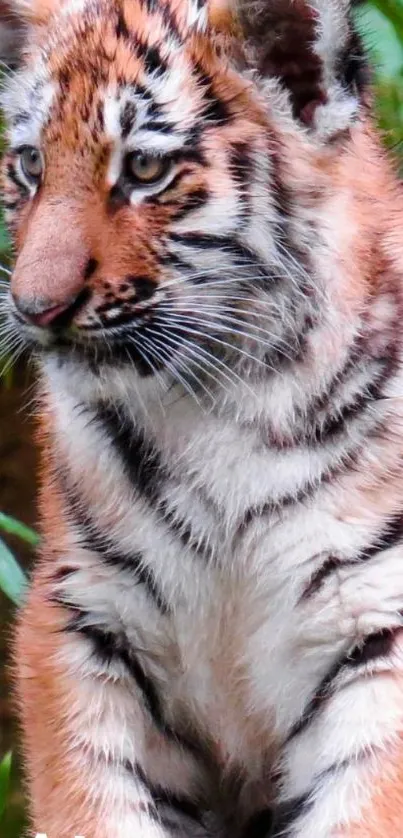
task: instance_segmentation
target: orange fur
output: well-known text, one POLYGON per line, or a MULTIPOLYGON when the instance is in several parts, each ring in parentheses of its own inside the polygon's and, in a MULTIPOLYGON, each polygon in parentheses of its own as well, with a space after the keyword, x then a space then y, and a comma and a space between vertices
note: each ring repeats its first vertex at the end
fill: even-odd
MULTIPOLYGON (((315 90, 308 102, 299 103, 299 69, 280 48, 279 67, 295 87, 300 119, 296 130, 292 109, 276 81, 254 88, 251 73, 244 73, 249 47, 239 43, 241 25, 234 9, 219 0, 209 8, 210 29, 188 29, 189 8, 183 0, 162 0, 157 9, 137 0, 116 0, 116 9, 142 48, 159 49, 161 59, 181 74, 182 111, 191 102, 186 130, 203 111, 205 91, 230 117, 208 118, 199 158, 178 158, 177 173, 182 177, 154 202, 111 202, 112 181, 107 181, 114 145, 99 114, 107 91, 145 85, 150 74, 143 53, 116 35, 116 21, 108 7, 86 28, 79 8, 63 19, 57 2, 39 0, 31 6, 21 5, 23 17, 40 26, 33 36, 33 51, 45 48, 47 26, 51 34, 44 64, 58 91, 40 138, 47 152, 42 184, 32 200, 24 199, 10 220, 18 255, 11 288, 16 302, 67 307, 85 288, 100 311, 110 297, 126 312, 144 313, 125 280, 147 277, 153 290, 163 289, 166 276, 162 244, 174 225, 177 209, 206 192, 214 201, 230 202, 236 190, 234 166, 228 165, 228 150, 245 144, 256 161, 270 162, 273 196, 258 178, 253 201, 274 213, 282 203, 291 205, 289 224, 298 240, 286 278, 290 286, 299 274, 294 268, 302 253, 309 255, 304 271, 327 279, 320 292, 332 294, 331 308, 336 324, 358 322, 387 289, 401 305, 403 199, 394 174, 366 115, 337 131, 328 143, 315 139, 300 124, 326 103, 326 90, 315 90), (170 45, 164 13, 172 15, 183 42, 180 52, 170 45)), ((105 746, 100 758, 81 742, 84 704, 102 720, 124 701, 138 708, 132 693, 126 695, 118 677, 102 675, 76 683, 68 660, 74 647, 68 623, 80 610, 69 600, 61 606, 54 594, 67 562, 86 558, 57 474, 69 472, 70 430, 57 428, 57 406, 44 385, 41 396, 40 435, 42 450, 41 522, 43 546, 32 589, 19 622, 15 656, 34 824, 50 838, 112 838, 105 824, 105 802, 97 771, 106 769, 115 755, 105 746)), ((250 695, 246 627, 255 641, 260 629, 262 598, 258 562, 250 569, 257 548, 251 536, 245 566, 228 581, 221 575, 215 587, 225 589, 221 610, 210 600, 203 607, 203 639, 209 649, 212 683, 221 683, 222 691, 193 724, 199 739, 206 737, 207 762, 226 787, 227 773, 238 772, 241 748, 248 756, 252 778, 238 795, 243 801, 240 819, 273 802, 281 735, 276 731, 276 708, 256 709, 250 695), (230 751, 235 727, 239 738, 234 756, 230 751)), ((322 503, 331 521, 375 530, 403 508, 403 488, 401 460, 402 412, 392 407, 386 432, 367 442, 374 459, 337 476, 322 503)), ((395 744, 374 779, 374 792, 359 821, 328 833, 329 838, 398 838, 403 802, 403 750, 395 744)), ((343 367, 346 333, 336 327, 307 334, 304 360, 299 364, 296 391, 307 390, 315 373, 323 383, 330 368, 343 367)), ((73 469, 72 483, 89 509, 98 513, 107 537, 123 516, 124 504, 106 497, 103 457, 83 474, 73 469)), ((256 451, 266 436, 282 455, 292 448, 293 423, 286 424, 279 408, 260 430, 256 451)), ((155 623, 169 649, 177 682, 193 678, 175 645, 177 626, 162 629, 156 617, 155 623)), ((377 315, 377 334, 387 357, 394 330, 386 303, 377 315)), ((289 9, 291 21, 301 11, 303 32, 312 26, 313 9, 301 0, 289 9)), ((159 729, 143 734, 156 765, 163 737, 159 729)), ((90 324, 90 309, 83 305, 73 322, 76 333, 90 324)), ((257 424, 243 417, 236 455, 257 424)), ((4 174, 10 207, 17 202, 15 180, 4 174)), ((262 252, 267 243, 267 232, 256 223, 255 235, 262 252)), ((90 549, 89 586, 100 582, 90 549)), ((242 537, 247 514, 234 525, 234 544, 242 537)), ((212 239, 228 221, 222 209, 212 239)), ((183 541, 192 539, 172 514, 183 541)), ((203 236, 203 222, 197 222, 193 236, 203 236)), ((114 614, 121 632, 126 614, 114 614)), ((313 57, 307 77, 313 76, 318 57, 313 57)), ((193 311, 192 297, 179 316, 193 311)), ((264 619, 273 605, 263 603, 264 619)), ((151 663, 159 662, 152 646, 151 663)), ((292 419, 304 412, 297 405, 292 419)), ((340 590, 335 597, 344 609, 340 590)), ((5 160, 11 166, 15 150, 5 160)), ((303 288, 308 299, 312 287, 303 288)), ((163 519, 163 503, 157 509, 163 519)))

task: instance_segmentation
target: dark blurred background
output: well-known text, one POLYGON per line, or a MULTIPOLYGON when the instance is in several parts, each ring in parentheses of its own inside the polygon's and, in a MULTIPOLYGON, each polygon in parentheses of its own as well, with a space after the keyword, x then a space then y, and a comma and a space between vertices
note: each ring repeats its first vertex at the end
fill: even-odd
MULTIPOLYGON (((20 526, 19 522, 35 528, 36 455, 32 442, 34 426, 32 396, 32 373, 21 358, 15 366, 9 366, 6 345, 2 349, 0 319, 0 371, 6 364, 6 373, 0 380, 0 838, 21 838, 24 830, 25 816, 24 796, 19 765, 18 733, 11 697, 8 649, 12 641, 14 604, 20 597, 23 580, 21 569, 28 574, 33 557, 35 534, 20 526)), ((384 140, 394 156, 398 167, 403 171, 403 0, 374 0, 360 6, 357 13, 358 23, 374 67, 377 118, 384 140)), ((14 62, 19 40, 18 31, 4 1, 0 0, 0 57, 2 61, 0 75, 14 62)), ((12 259, 0 213, 0 264, 7 269, 12 259)), ((0 269, 0 282, 6 278, 6 272, 0 269)), ((2 141, 2 126, 0 117, 0 154, 2 141)))

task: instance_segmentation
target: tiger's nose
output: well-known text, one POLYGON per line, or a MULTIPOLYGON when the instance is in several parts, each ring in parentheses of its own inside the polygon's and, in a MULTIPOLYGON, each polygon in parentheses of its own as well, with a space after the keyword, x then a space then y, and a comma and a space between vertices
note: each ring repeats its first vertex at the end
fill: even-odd
POLYGON ((91 254, 82 222, 84 213, 82 205, 72 199, 60 200, 44 198, 32 212, 11 279, 11 287, 17 315, 26 323, 42 328, 56 328, 68 326, 83 300, 83 293, 87 293, 89 279, 96 269, 97 263, 95 259, 91 259, 91 254))
POLYGON ((13 295, 14 302, 18 315, 25 323, 42 328, 68 326, 77 310, 84 301, 80 293, 78 296, 63 304, 55 305, 48 301, 35 298, 24 298, 19 296, 13 295))

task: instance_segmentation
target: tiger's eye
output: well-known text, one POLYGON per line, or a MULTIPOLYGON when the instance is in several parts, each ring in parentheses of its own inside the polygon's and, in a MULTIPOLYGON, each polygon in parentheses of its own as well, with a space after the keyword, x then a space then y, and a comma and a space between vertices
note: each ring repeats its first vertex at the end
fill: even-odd
POLYGON ((32 181, 38 181, 41 177, 43 170, 42 156, 37 148, 29 146, 25 146, 20 153, 20 157, 21 167, 25 176, 32 181))
POLYGON ((163 178, 171 165, 169 160, 146 154, 133 153, 128 156, 126 163, 126 169, 129 177, 140 184, 152 184, 157 182, 163 178))

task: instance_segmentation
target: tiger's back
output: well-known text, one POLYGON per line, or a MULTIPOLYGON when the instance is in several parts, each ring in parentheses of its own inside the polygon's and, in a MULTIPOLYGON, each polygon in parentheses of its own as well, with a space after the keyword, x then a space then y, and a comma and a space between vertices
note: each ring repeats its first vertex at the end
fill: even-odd
POLYGON ((402 752, 401 632, 403 607, 402 535, 402 299, 401 188, 372 128, 365 69, 348 2, 273 2, 229 8, 191 3, 89 2, 30 7, 30 48, 2 98, 9 122, 9 150, 5 160, 5 205, 18 256, 11 284, 10 322, 40 356, 40 432, 43 451, 41 556, 19 625, 16 659, 35 830, 54 838, 140 838, 253 836, 255 829, 290 838, 399 835, 402 752))

